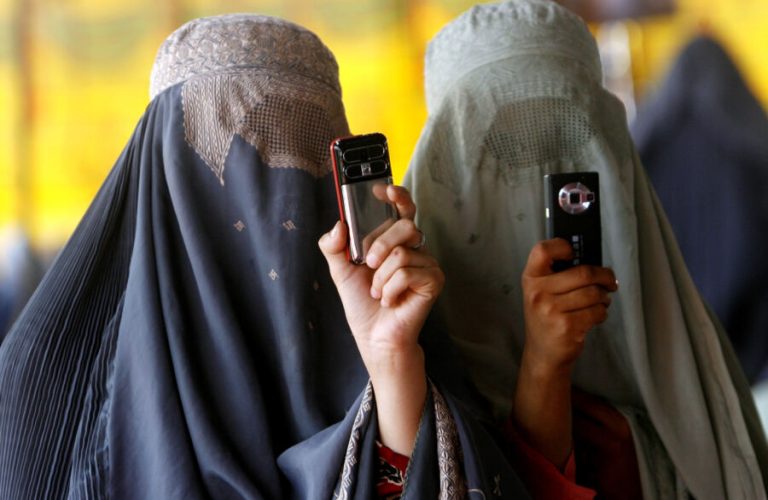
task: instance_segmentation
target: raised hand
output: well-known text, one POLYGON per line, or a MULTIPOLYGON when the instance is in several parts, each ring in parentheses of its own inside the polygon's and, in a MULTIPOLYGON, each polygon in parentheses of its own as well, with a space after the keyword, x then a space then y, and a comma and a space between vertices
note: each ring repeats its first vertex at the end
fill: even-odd
POLYGON ((348 261, 346 254, 347 228, 340 221, 320 239, 319 245, 328 263, 332 278, 338 289, 349 325, 372 381, 377 401, 380 436, 383 443, 399 453, 407 454, 411 452, 426 394, 426 378, 423 352, 418 343, 418 336, 429 312, 444 284, 444 276, 435 259, 420 247, 424 235, 414 225, 415 207, 407 191, 402 187, 389 186, 386 191, 389 201, 395 204, 401 218, 371 243, 364 265, 356 265, 348 261))
POLYGON ((594 326, 605 321, 611 300, 609 293, 618 290, 614 272, 608 268, 583 265, 555 273, 551 269, 553 261, 570 259, 572 251, 570 244, 561 238, 539 242, 532 250, 522 277, 526 331, 525 350, 531 361, 535 361, 540 369, 565 371, 569 373, 583 347, 587 332, 594 326))
POLYGON ((585 338, 591 328, 605 320, 610 302, 609 293, 616 291, 618 286, 614 273, 608 268, 581 265, 556 273, 550 269, 554 261, 572 259, 572 248, 566 240, 554 239, 538 243, 532 250, 522 277, 526 337, 514 397, 513 415, 518 427, 529 443, 558 467, 564 467, 572 449, 571 374, 573 366, 583 349, 585 338))

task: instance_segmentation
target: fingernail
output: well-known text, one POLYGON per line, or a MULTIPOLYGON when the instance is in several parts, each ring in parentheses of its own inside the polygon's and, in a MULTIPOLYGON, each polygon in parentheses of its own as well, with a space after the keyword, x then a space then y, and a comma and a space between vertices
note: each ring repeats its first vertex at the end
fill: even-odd
POLYGON ((369 267, 373 269, 377 268, 380 263, 379 258, 377 254, 372 252, 369 252, 366 256, 366 263, 369 267))

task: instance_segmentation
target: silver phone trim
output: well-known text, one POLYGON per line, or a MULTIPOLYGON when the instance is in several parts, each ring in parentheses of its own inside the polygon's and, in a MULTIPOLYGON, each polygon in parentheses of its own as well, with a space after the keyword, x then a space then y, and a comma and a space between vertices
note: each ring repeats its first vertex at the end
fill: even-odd
MULTIPOLYGON (((349 248, 350 260, 358 265, 364 262, 367 251, 365 247, 365 240, 368 235, 361 227, 371 225, 372 220, 360 220, 360 212, 365 211, 366 207, 360 207, 356 205, 355 200, 365 199, 372 190, 373 185, 378 183, 393 184, 392 177, 373 179, 369 181, 345 184, 341 186, 344 215, 347 223, 349 235, 349 248)), ((382 204, 380 222, 385 222, 386 218, 398 219, 396 211, 389 203, 378 200, 375 201, 382 204)))

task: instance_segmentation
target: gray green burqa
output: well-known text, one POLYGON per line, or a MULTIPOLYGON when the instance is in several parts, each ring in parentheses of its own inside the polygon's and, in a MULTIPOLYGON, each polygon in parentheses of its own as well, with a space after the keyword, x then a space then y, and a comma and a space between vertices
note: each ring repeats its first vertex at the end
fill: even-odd
POLYGON ((525 339, 520 278, 532 245, 545 238, 543 176, 550 172, 599 171, 602 209, 604 265, 613 268, 621 284, 609 311, 609 319, 590 333, 574 373, 573 384, 588 392, 604 397, 626 416, 633 431, 645 498, 754 499, 764 498, 768 451, 747 384, 723 332, 692 283, 668 223, 638 159, 628 132, 623 105, 602 87, 600 62, 595 42, 581 20, 553 2, 529 0, 476 6, 445 27, 428 46, 425 69, 428 118, 405 179, 419 209, 417 220, 447 276, 446 286, 437 307, 478 388, 501 419, 509 413, 518 364, 525 339))

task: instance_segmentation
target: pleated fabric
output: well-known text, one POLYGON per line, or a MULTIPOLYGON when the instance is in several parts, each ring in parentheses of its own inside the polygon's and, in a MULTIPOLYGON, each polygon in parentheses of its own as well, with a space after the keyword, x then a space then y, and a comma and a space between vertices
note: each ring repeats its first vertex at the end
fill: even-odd
POLYGON ((0 229, 0 344, 15 320, 21 312, 43 276, 46 266, 44 259, 33 249, 26 233, 20 226, 10 225, 0 229))
MULTIPOLYGON (((178 499, 375 498, 377 477, 375 399, 317 241, 339 219, 327 147, 333 138, 348 135, 334 57, 315 35, 291 23, 266 16, 228 15, 192 21, 175 32, 161 48, 153 72, 152 101, 92 204, 0 349, 0 499, 178 499)), ((434 387, 423 415, 404 498, 461 498, 468 489, 491 492, 496 487, 525 499, 525 492, 481 415, 462 406, 462 380, 453 367, 450 342, 435 328, 423 338, 434 387)))

